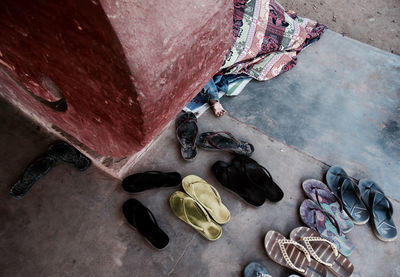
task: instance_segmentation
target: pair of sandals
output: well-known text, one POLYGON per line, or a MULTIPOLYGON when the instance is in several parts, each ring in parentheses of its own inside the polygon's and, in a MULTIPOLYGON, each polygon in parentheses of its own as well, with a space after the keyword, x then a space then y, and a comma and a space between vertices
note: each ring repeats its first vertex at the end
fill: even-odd
POLYGON ((353 229, 354 225, 352 221, 343 209, 343 205, 340 199, 333 193, 329 189, 327 185, 315 179, 308 179, 303 182, 302 185, 303 190, 309 199, 304 200, 300 206, 300 216, 302 221, 321 236, 335 244, 341 253, 345 256, 349 256, 352 252, 354 248, 353 243, 343 234, 349 232, 353 229))
POLYGON ((27 166, 24 170, 18 181, 14 184, 10 190, 10 195, 17 199, 23 198, 37 181, 43 177, 55 166, 57 161, 61 161, 70 164, 79 171, 85 171, 91 164, 91 160, 74 147, 66 142, 62 141, 58 141, 49 146, 44 156, 36 160, 27 166))
POLYGON ((284 194, 280 187, 276 184, 268 170, 251 158, 244 156, 236 156, 232 161, 230 165, 222 161, 217 161, 212 167, 212 171, 219 182, 225 187, 237 194, 248 203, 254 206, 260 206, 265 202, 266 198, 272 202, 278 202, 283 198, 284 194))
POLYGON ((223 203, 217 190, 203 179, 195 175, 187 175, 182 181, 182 186, 185 192, 177 191, 172 194, 169 200, 170 206, 175 215, 180 219, 192 227, 207 239, 211 241, 214 241, 220 238, 222 234, 222 228, 219 224, 224 224, 228 222, 231 216, 229 211, 223 203))
POLYGON ((176 125, 176 136, 181 148, 179 149, 184 160, 192 162, 197 155, 197 146, 207 150, 224 151, 230 152, 236 154, 250 156, 254 151, 254 146, 247 142, 236 139, 230 132, 206 132, 199 135, 199 129, 197 123, 197 119, 194 113, 188 112, 184 112, 177 118, 176 125))
POLYGON ((353 181, 341 167, 333 166, 327 171, 326 176, 327 184, 330 189, 343 203, 344 209, 356 225, 357 224, 364 224, 368 222, 371 215, 371 221, 374 233, 380 240, 387 241, 391 241, 397 239, 397 229, 393 221, 393 208, 391 202, 386 196, 378 184, 371 180, 365 179, 360 180, 358 184, 353 181))
POLYGON ((291 231, 289 240, 278 232, 271 230, 265 235, 264 243, 267 254, 273 261, 283 266, 291 269, 307 277, 318 277, 327 276, 328 270, 336 276, 341 277, 351 276, 354 269, 353 265, 344 255, 340 254, 335 244, 328 240, 319 236, 316 232, 306 227, 298 227, 291 231))
MULTIPOLYGON (((159 226, 152 212, 137 199, 131 198, 124 203, 122 207, 122 211, 128 223, 135 229, 153 246, 158 249, 163 249, 169 244, 169 237, 159 226)), ((123 179, 122 186, 125 191, 129 193, 139 193, 149 189, 162 188, 169 188, 179 186, 182 180, 181 175, 177 172, 168 172, 166 173, 158 171, 145 171, 147 172, 137 173, 123 179)))

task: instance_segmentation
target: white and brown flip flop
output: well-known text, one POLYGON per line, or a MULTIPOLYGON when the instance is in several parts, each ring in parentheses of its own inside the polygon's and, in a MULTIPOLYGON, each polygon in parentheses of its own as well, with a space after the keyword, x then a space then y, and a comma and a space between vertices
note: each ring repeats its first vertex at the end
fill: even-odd
POLYGON ((344 256, 340 254, 335 244, 326 239, 319 236, 316 232, 309 228, 305 227, 300 227, 293 229, 290 235, 290 239, 299 243, 305 247, 313 258, 321 264, 326 266, 333 274, 339 277, 346 277, 350 276, 353 272, 354 268, 353 264, 344 256))
POLYGON ((278 232, 271 230, 266 234, 264 242, 266 251, 269 257, 275 262, 283 266, 291 269, 307 277, 321 277, 327 275, 327 269, 323 265, 312 259, 310 254, 306 248, 302 245, 294 240, 288 239, 282 235, 278 232))

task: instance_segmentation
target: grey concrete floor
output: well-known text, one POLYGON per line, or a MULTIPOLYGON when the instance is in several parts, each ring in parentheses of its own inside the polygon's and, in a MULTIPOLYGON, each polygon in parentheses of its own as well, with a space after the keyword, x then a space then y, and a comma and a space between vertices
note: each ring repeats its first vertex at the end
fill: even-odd
POLYGON ((255 126, 271 136, 297 148, 326 163, 340 165, 356 178, 371 178, 380 183, 388 195, 400 200, 400 62, 400 57, 348 38, 343 37, 336 33, 328 30, 319 41, 306 48, 298 57, 298 63, 292 70, 266 82, 251 81, 239 96, 230 98, 224 97, 221 101, 226 109, 239 120, 255 126))
MULTIPOLYGON (((217 120, 208 112, 199 119, 200 131, 229 130, 238 137, 252 142, 256 149, 253 158, 268 168, 285 193, 284 199, 276 204, 266 202, 263 206, 255 209, 219 185, 209 169, 218 159, 229 162, 232 158, 231 154, 199 150, 197 159, 190 164, 181 159, 175 138, 173 124, 160 135, 132 172, 148 170, 179 171, 182 175, 195 174, 201 176, 215 186, 232 215, 231 221, 224 225, 222 237, 217 242, 209 242, 193 229, 174 216, 168 205, 168 198, 176 189, 154 190, 132 195, 123 192, 119 182, 94 167, 85 172, 78 172, 68 165, 59 164, 34 186, 27 196, 21 200, 12 199, 8 194, 9 188, 18 178, 23 168, 32 160, 41 155, 53 138, 19 114, 1 99, 0 104, 0 146, 2 157, 0 168, 2 179, 0 191, 0 260, 1 276, 185 276, 242 276, 243 267, 253 260, 263 264, 273 276, 288 276, 290 272, 271 261, 267 256, 263 247, 263 237, 268 230, 276 230, 287 236, 293 228, 301 225, 297 209, 305 197, 300 187, 302 181, 308 178, 321 179, 328 165, 259 131, 229 115, 217 120), (170 237, 170 244, 163 250, 156 250, 125 222, 121 212, 122 202, 131 197, 137 198, 153 212, 159 224, 170 237)), ((356 247, 350 258, 356 268, 353 276, 400 276, 400 267, 398 263, 400 240, 389 243, 381 242, 374 236, 370 226, 366 225, 355 227, 349 235, 356 247)), ((394 200, 395 222, 400 222, 399 203, 394 200)))
POLYGON ((328 26, 330 29, 343 35, 371 45, 395 54, 400 55, 400 1, 396 0, 388 0, 384 1, 374 0, 364 0, 360 1, 352 0, 338 0, 334 1, 326 0, 278 0, 286 9, 295 10, 298 15, 316 20, 328 26))

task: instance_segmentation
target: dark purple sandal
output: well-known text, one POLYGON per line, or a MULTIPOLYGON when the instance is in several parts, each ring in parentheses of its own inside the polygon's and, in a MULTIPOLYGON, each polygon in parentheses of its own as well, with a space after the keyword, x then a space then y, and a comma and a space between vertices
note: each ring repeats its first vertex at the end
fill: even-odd
POLYGON ((345 256, 349 256, 352 252, 354 248, 353 244, 342 232, 336 219, 331 215, 322 209, 315 203, 311 199, 307 199, 302 202, 300 209, 300 216, 303 222, 309 227, 313 230, 320 234, 320 236, 334 243, 337 247, 340 253, 341 253, 345 256))
POLYGON ((317 180, 313 179, 307 179, 302 184, 303 189, 307 196, 320 206, 323 210, 335 217, 338 223, 340 228, 343 232, 343 233, 347 233, 355 227, 352 221, 343 209, 343 205, 340 199, 334 194, 333 194, 325 184, 317 180))

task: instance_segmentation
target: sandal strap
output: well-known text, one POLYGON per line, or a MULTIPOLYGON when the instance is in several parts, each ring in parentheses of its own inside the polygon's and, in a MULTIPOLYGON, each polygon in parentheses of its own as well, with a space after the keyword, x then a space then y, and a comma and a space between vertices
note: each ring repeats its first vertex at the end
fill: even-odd
POLYGON ((339 235, 343 234, 342 233, 341 229, 335 217, 321 209, 313 208, 312 209, 314 212, 314 227, 318 232, 318 230, 316 222, 316 213, 317 211, 320 212, 327 217, 336 228, 338 232, 339 235))
POLYGON ((199 131, 197 123, 197 119, 191 118, 187 118, 184 120, 177 126, 176 131, 176 136, 180 144, 183 145, 183 144, 178 134, 179 130, 180 127, 184 124, 188 122, 194 122, 196 127, 196 132, 194 137, 192 143, 191 142, 192 147, 195 146, 196 139, 198 135, 198 131, 199 131))
POLYGON ((184 216, 186 220, 187 223, 194 228, 199 231, 204 231, 204 228, 198 226, 193 224, 189 219, 187 215, 185 205, 185 201, 194 201, 196 204, 202 211, 208 220, 209 222, 210 220, 210 218, 209 218, 207 213, 201 205, 195 200, 191 198, 187 197, 183 198, 181 198, 182 203, 183 207, 184 216))
POLYGON ((372 214, 374 211, 376 206, 384 200, 385 200, 386 203, 388 207, 388 213, 390 217, 393 215, 393 208, 391 203, 389 199, 382 193, 376 190, 371 190, 370 194, 369 195, 369 205, 371 208, 372 214), (379 200, 378 196, 382 196, 379 200))
MULTIPOLYGON (((340 206, 340 211, 343 212, 343 203, 339 197, 337 196, 332 192, 315 186, 312 186, 311 189, 312 192, 314 189, 314 193, 318 204, 321 206, 321 204, 319 198, 320 195, 318 191, 321 190, 328 192, 336 199, 340 206)), ((322 199, 322 194, 321 197, 322 199)))
MULTIPOLYGON (((190 184, 191 186, 195 184, 204 184, 208 185, 216 196, 218 203, 220 204, 222 203, 221 198, 217 190, 211 185, 207 183, 199 182, 195 182, 190 184)), ((194 196, 194 199, 198 201, 200 203, 199 198, 196 194, 194 188, 192 192, 194 196)), ((201 206, 206 209, 208 211, 212 211, 211 209, 203 205, 201 206)))
POLYGON ((305 244, 307 249, 310 253, 312 257, 320 263, 330 267, 334 266, 333 265, 332 263, 325 262, 321 260, 321 259, 316 253, 310 242, 314 241, 319 242, 323 242, 328 243, 334 252, 334 255, 337 256, 339 255, 336 245, 328 240, 323 238, 314 236, 309 236, 311 237, 301 237, 300 239, 304 241, 305 244))
POLYGON ((289 244, 293 245, 297 248, 304 253, 309 263, 311 260, 311 259, 310 255, 307 250, 304 246, 295 241, 290 239, 291 240, 284 238, 286 239, 278 239, 277 241, 282 254, 284 259, 289 266, 291 268, 302 273, 305 273, 305 270, 300 268, 296 267, 290 259, 290 258, 287 253, 285 246, 285 244, 289 244))

